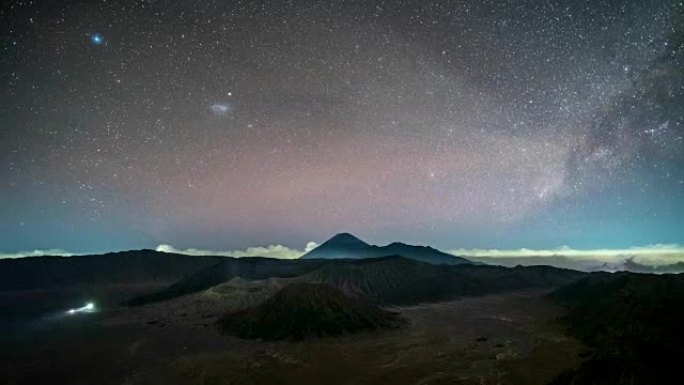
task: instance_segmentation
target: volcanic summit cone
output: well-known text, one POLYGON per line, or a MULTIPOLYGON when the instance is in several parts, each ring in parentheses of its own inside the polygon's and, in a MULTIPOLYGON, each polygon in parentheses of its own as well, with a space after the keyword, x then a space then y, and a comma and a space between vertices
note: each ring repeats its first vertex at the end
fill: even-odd
POLYGON ((282 289, 265 302, 257 307, 226 315, 219 322, 219 327, 226 333, 249 339, 259 338, 268 340, 285 339, 301 339, 309 337, 333 336, 400 326, 401 322, 397 315, 370 305, 357 299, 349 297, 340 291, 328 285, 315 283, 293 283, 282 289))

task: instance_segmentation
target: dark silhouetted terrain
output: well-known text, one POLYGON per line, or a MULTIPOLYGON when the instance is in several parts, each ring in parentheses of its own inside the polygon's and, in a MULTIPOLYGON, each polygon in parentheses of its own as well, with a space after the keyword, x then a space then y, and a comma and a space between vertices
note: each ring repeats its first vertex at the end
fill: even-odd
POLYGON ((586 273, 544 266, 507 268, 494 266, 463 264, 452 266, 439 266, 405 258, 401 256, 391 256, 365 259, 351 259, 277 260, 261 258, 239 259, 228 259, 202 270, 159 291, 131 299, 128 304, 136 305, 169 299, 204 290, 236 277, 251 279, 298 277, 300 281, 326 283, 352 296, 356 296, 372 302, 386 305, 409 304, 453 299, 465 296, 482 295, 497 292, 535 288, 557 287, 582 277, 586 273))
POLYGON ((223 332, 244 338, 279 339, 301 339, 309 337, 335 336, 363 331, 371 331, 398 326, 400 322, 396 314, 377 308, 357 299, 349 297, 340 291, 326 284, 306 283, 293 283, 280 290, 260 306, 224 316, 219 322, 219 326, 223 332))
MULTIPOLYGON (((205 384, 209 383, 270 384, 275 377, 289 384, 346 383, 383 383, 550 384, 662 384, 675 373, 682 356, 684 312, 684 276, 624 273, 587 273, 547 266, 507 267, 468 263, 450 264, 428 263, 400 255, 340 258, 304 258, 293 260, 184 256, 145 250, 92 256, 32 258, 0 261, 1 350, 0 384, 62 383, 67 384, 205 384), (69 315, 66 309, 82 306, 86 301, 98 304, 96 313, 69 315)), ((363 254, 370 246, 349 235, 337 235, 334 241, 363 254)))
POLYGON ((578 369, 566 372, 553 384, 613 384, 617 385, 636 384, 665 384, 680 376, 679 366, 684 359, 684 330, 684 275, 654 275, 627 273, 595 273, 590 276, 555 291, 551 297, 567 306, 570 312, 563 320, 571 333, 577 336, 596 350, 578 369))
POLYGON ((454 256, 440 251, 431 247, 409 245, 397 242, 384 246, 375 246, 367 243, 348 233, 341 233, 334 236, 330 239, 301 257, 303 259, 352 259, 375 258, 395 255, 399 255, 406 258, 438 265, 456 265, 466 263, 473 263, 466 259, 454 256))
POLYGON ((531 267, 519 267, 512 269, 494 266, 462 264, 457 266, 438 266, 395 256, 363 260, 356 263, 349 263, 338 265, 326 265, 307 276, 311 280, 324 282, 349 294, 358 296, 377 303, 392 305, 442 301, 467 296, 482 295, 497 292, 535 288, 556 287, 583 277, 583 273, 574 271, 543 266, 531 267))
POLYGON ((217 263, 224 258, 211 256, 191 256, 156 252, 152 250, 141 250, 105 254, 64 257, 32 257, 0 260, 0 310, 0 325, 19 325, 24 317, 40 317, 69 308, 82 306, 85 301, 95 301, 99 307, 116 307, 122 301, 135 296, 160 290, 202 269, 217 263))
POLYGON ((252 280, 256 280, 277 277, 281 278, 298 276, 312 271, 322 266, 324 262, 318 261, 284 260, 256 257, 252 258, 222 258, 212 265, 204 268, 189 276, 176 282, 162 290, 132 298, 126 302, 130 305, 137 305, 169 299, 203 290, 227 281, 235 277, 239 277, 252 280))
POLYGON ((153 282, 170 283, 216 263, 224 257, 206 256, 192 256, 157 252, 152 250, 137 250, 99 255, 90 255, 66 257, 32 257, 0 260, 0 291, 77 288, 92 285, 148 283, 153 282))

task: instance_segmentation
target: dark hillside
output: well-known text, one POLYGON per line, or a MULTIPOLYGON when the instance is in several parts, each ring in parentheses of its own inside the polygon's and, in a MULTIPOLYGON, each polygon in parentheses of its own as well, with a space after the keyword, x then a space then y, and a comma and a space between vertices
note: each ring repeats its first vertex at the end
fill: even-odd
POLYGON ((130 284, 158 282, 163 283, 170 283, 192 274, 223 259, 223 257, 205 256, 191 256, 158 252, 151 250, 139 250, 97 255, 62 257, 31 257, 0 260, 0 291, 9 291, 51 289, 61 289, 120 284, 130 284))
POLYGON ((252 280, 256 280, 276 277, 281 278, 298 276, 307 273, 320 267, 322 263, 318 261, 285 260, 255 257, 249 258, 224 258, 219 262, 207 267, 184 279, 156 292, 135 297, 127 301, 127 305, 138 305, 165 300, 192 293, 207 289, 236 277, 252 280))
POLYGON ((568 307, 569 313, 564 319, 569 331, 596 349, 593 355, 577 370, 566 373, 556 380, 555 384, 654 384, 673 383, 671 379, 679 377, 679 366, 684 358, 684 329, 684 275, 653 275, 629 273, 597 273, 560 289, 551 294, 552 298, 568 307))
POLYGON ((227 315, 219 321, 219 327, 223 332, 244 338, 253 339, 257 338, 270 340, 279 339, 302 339, 308 337, 333 336, 396 327, 402 324, 396 314, 376 308, 357 299, 349 297, 340 291, 325 284, 303 283, 294 283, 283 288, 264 303, 258 307, 227 315))
POLYGON ((398 256, 353 260, 336 259, 282 260, 260 258, 238 259, 228 259, 207 268, 158 292, 131 299, 128 304, 135 305, 164 300, 207 289, 236 277, 252 280, 270 278, 300 277, 302 281, 324 283, 334 287, 351 296, 359 297, 371 302, 386 305, 410 304, 448 300, 462 297, 525 289, 558 287, 583 277, 586 273, 544 266, 507 268, 494 266, 463 264, 457 266, 437 265, 417 261, 398 256))

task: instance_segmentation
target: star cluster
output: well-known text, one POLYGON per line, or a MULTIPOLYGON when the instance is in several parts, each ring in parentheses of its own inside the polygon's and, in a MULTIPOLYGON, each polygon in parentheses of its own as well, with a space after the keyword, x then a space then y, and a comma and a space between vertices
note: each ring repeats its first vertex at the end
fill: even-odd
POLYGON ((625 247, 653 243, 684 243, 684 5, 679 1, 413 1, 114 1, 9 1, 0 12, 0 155, 2 162, 0 229, 4 251, 33 248, 63 248, 93 251, 134 248, 169 243, 183 247, 234 248, 270 243, 300 245, 343 230, 355 232, 376 243, 397 239, 446 247, 625 247))

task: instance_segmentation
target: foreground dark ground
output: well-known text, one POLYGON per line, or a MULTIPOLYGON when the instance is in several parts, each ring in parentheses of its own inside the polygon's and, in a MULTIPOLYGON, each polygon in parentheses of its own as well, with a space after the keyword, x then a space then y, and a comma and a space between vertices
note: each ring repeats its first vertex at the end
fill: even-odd
POLYGON ((32 259, 0 263, 0 301, 0 384, 377 384, 658 384, 675 374, 684 338, 680 326, 684 321, 684 275, 582 273, 549 267, 508 268, 467 264, 439 266, 398 257, 357 260, 310 260, 286 261, 257 258, 237 259, 188 257, 143 251, 70 259, 32 259), (97 313, 68 315, 65 310, 83 305, 87 300, 96 302, 97 313))
POLYGON ((65 319, 35 329, 30 338, 12 338, 3 348, 1 369, 6 384, 57 383, 71 384, 274 384, 274 379, 283 384, 357 383, 436 384, 441 383, 488 384, 544 384, 563 371, 579 364, 583 345, 565 334, 556 320, 563 310, 544 298, 545 291, 528 291, 478 297, 438 303, 395 308, 409 323, 405 328, 377 333, 363 333, 349 336, 268 342, 240 339, 219 334, 217 328, 186 324, 109 324, 107 314, 89 314, 79 318, 65 319))

